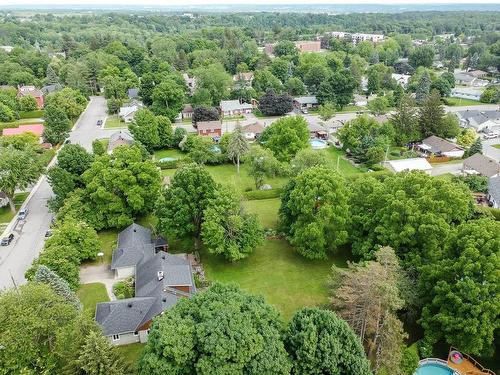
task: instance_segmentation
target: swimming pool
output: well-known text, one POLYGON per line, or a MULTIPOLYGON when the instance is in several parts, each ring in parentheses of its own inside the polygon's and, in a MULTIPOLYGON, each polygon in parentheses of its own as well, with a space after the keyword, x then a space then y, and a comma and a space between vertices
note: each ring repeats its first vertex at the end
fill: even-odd
POLYGON ((427 363, 429 364, 424 364, 419 366, 416 371, 414 375, 451 375, 453 374, 453 370, 448 367, 447 366, 435 363, 427 363))
POLYGON ((323 149, 327 147, 328 147, 328 145, 326 141, 319 139, 312 139, 311 141, 310 139, 310 144, 313 149, 323 149))
POLYGON ((178 159, 179 158, 173 157, 166 157, 159 159, 159 162, 163 162, 174 161, 178 159))

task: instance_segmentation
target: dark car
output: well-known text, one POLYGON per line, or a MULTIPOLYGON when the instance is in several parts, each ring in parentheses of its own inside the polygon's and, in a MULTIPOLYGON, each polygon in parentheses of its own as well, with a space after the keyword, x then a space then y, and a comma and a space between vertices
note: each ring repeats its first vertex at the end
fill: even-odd
POLYGON ((45 234, 45 237, 48 238, 48 237, 52 236, 52 231, 51 230, 47 230, 45 234))
POLYGON ((97 126, 102 126, 103 124, 103 120, 97 120, 97 126))
POLYGON ((70 139, 66 139, 64 142, 64 144, 70 144, 71 143, 70 139))
POLYGON ((2 238, 2 239, 0 243, 1 246, 7 246, 11 243, 14 238, 14 236, 11 232, 7 237, 2 238))

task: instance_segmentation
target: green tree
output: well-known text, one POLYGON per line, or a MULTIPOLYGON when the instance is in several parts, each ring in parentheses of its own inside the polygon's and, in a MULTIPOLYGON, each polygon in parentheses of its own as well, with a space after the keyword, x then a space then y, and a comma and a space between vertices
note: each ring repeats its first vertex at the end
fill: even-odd
POLYGON ((76 295, 71 289, 66 281, 60 277, 54 272, 44 265, 40 265, 37 270, 35 274, 34 281, 39 283, 43 283, 49 285, 56 294, 62 297, 71 305, 80 310, 82 309, 82 305, 80 301, 76 295))
POLYGON ((272 152, 266 149, 259 147, 252 147, 249 152, 246 159, 246 164, 248 164, 248 175, 252 177, 254 181, 256 189, 259 189, 264 183, 265 178, 272 178, 279 174, 282 168, 279 161, 275 158, 272 152))
POLYGON ((448 344, 455 346, 468 353, 479 355, 491 349, 493 343, 495 330, 499 328, 500 301, 493 297, 500 292, 500 285, 498 281, 500 277, 500 223, 487 219, 468 221, 458 226, 446 243, 443 255, 438 261, 430 263, 421 269, 421 284, 424 294, 425 303, 420 322, 425 331, 425 340, 429 343, 433 343, 444 338, 448 344))
POLYGON ((420 104, 426 99, 430 92, 431 84, 431 80, 428 72, 426 71, 425 71, 418 82, 418 86, 416 88, 416 100, 418 104, 420 104))
POLYGON ((299 253, 310 259, 326 259, 328 251, 334 251, 340 245, 346 242, 348 235, 347 231, 349 218, 349 207, 348 203, 349 193, 344 180, 338 173, 322 166, 317 166, 305 170, 287 184, 282 195, 282 200, 279 213, 281 225, 287 234, 291 244, 296 248, 299 253))
POLYGON ((25 189, 31 184, 36 182, 41 173, 43 168, 36 155, 32 150, 18 150, 11 146, 9 147, 0 147, 0 191, 6 194, 9 201, 10 208, 12 212, 15 212, 14 197, 16 190, 21 189, 25 189))
POLYGON ((136 113, 132 122, 129 126, 129 130, 134 137, 134 140, 141 143, 149 152, 151 152, 160 145, 160 138, 158 128, 158 121, 156 117, 149 109, 145 108, 140 108, 136 113))
POLYGON ((31 132, 28 132, 20 134, 0 137, 0 146, 5 148, 12 147, 17 150, 22 151, 33 151, 37 152, 40 151, 39 137, 31 132))
POLYGON ((170 185, 168 189, 164 190, 157 204, 156 211, 156 215, 158 218, 157 228, 160 233, 168 233, 180 237, 193 235, 199 238, 204 217, 204 211, 208 207, 209 201, 216 195, 216 185, 209 173, 202 166, 195 164, 188 164, 177 170, 173 177, 170 185))
POLYGON ((359 340, 349 326, 332 311, 322 310, 315 308, 304 308, 295 313, 287 328, 284 336, 285 346, 293 362, 292 374, 307 374, 316 375, 325 374, 366 375, 370 374, 369 362, 364 354, 363 349, 359 340))
POLYGON ((460 134, 457 137, 457 144, 458 144, 463 147, 471 147, 477 137, 477 134, 474 128, 468 128, 463 130, 462 130, 460 134))
POLYGON ((336 105, 333 103, 325 103, 321 105, 320 104, 318 111, 320 117, 322 121, 327 121, 334 117, 334 116, 336 112, 336 105))
POLYGON ((153 101, 151 109, 156 115, 163 115, 167 117, 173 122, 184 106, 185 96, 184 88, 175 80, 169 78, 156 85, 153 91, 152 98, 153 101))
POLYGON ((58 166, 64 170, 78 177, 82 175, 90 166, 93 160, 93 156, 88 152, 80 145, 76 144, 68 144, 63 146, 59 153, 57 158, 58 166))
POLYGON ((95 139, 92 143, 92 151, 95 156, 101 156, 105 154, 106 152, 106 148, 105 150, 104 144, 101 140, 97 139, 95 139))
POLYGON ((15 120, 16 116, 14 112, 10 107, 5 104, 0 102, 0 122, 10 122, 15 120))
POLYGON ((498 88, 494 87, 489 87, 485 89, 481 95, 480 100, 483 103, 500 103, 500 91, 498 88))
POLYGON ((213 161, 215 155, 213 150, 214 146, 213 141, 209 138, 196 135, 188 135, 183 150, 188 152, 189 157, 195 162, 202 165, 210 161, 213 161))
POLYGON ((187 136, 187 131, 185 128, 181 127, 177 127, 174 131, 172 142, 173 147, 179 147, 180 142, 187 136))
POLYGON ((402 375, 413 375, 418 367, 419 361, 420 359, 417 350, 413 350, 409 347, 404 350, 402 356, 400 364, 400 371, 402 375))
POLYGON ((293 57, 298 55, 298 51, 294 43, 290 41, 281 41, 277 43, 276 44, 273 49, 273 53, 278 57, 285 56, 289 56, 293 57))
POLYGON ((473 155, 477 153, 483 154, 482 153, 482 143, 480 138, 478 137, 470 147, 468 148, 464 154, 464 156, 465 158, 473 155))
POLYGON ((448 235, 453 224, 462 222, 471 216, 473 208, 471 195, 469 190, 465 185, 434 178, 421 172, 397 173, 381 181, 370 177, 360 180, 356 180, 352 183, 350 236, 354 253, 369 258, 373 257, 373 252, 377 245, 393 247, 399 257, 404 260, 406 269, 409 265, 417 266, 423 262, 431 262, 440 252, 442 241, 448 235))
POLYGON ((437 90, 440 94, 441 96, 446 97, 444 96, 449 96, 451 92, 451 87, 448 80, 444 78, 440 77, 432 82, 430 86, 431 90, 437 90))
POLYGON ((159 139, 158 148, 169 148, 173 147, 172 142, 173 144, 173 131, 172 124, 169 118, 164 116, 157 116, 156 118, 157 122, 157 126, 159 139))
POLYGON ((433 59, 434 61, 435 51, 433 47, 424 45, 420 47, 415 48, 410 54, 408 60, 409 64, 415 69, 421 66, 429 68, 432 67, 433 59))
POLYGON ((306 120, 300 116, 291 116, 289 117, 281 118, 271 124, 270 126, 266 127, 260 138, 260 142, 265 146, 263 147, 270 149, 278 160, 283 161, 290 161, 299 150, 309 147, 309 140, 310 136, 306 120))
POLYGON ((412 142, 420 140, 422 138, 420 133, 419 122, 417 115, 417 111, 415 107, 415 101, 408 95, 403 95, 399 101, 396 112, 391 115, 390 122, 394 128, 395 140, 397 145, 402 146, 412 142))
POLYGON ((292 176, 296 176, 301 172, 309 168, 317 166, 322 166, 333 169, 333 165, 329 156, 325 150, 320 150, 304 149, 297 152, 297 153, 291 162, 292 176))
POLYGON ((59 84, 59 78, 56 73, 52 65, 50 63, 47 67, 45 76, 45 80, 46 84, 51 85, 55 85, 59 84))
POLYGON ((209 201, 208 206, 204 212, 204 220, 202 224, 201 234, 203 242, 209 253, 222 255, 228 260, 233 262, 245 258, 258 246, 262 244, 264 237, 262 228, 256 216, 246 213, 241 203, 241 199, 233 189, 225 187, 218 190, 216 196, 209 201))
POLYGON ((266 304, 262 297, 256 297, 240 290, 237 286, 216 284, 205 291, 197 293, 191 298, 180 299, 178 303, 155 320, 152 326, 144 353, 139 363, 140 374, 211 374, 215 373, 226 374, 289 374, 291 366, 280 336, 281 324, 278 314, 274 308, 266 304))
POLYGON ((227 73, 222 65, 218 64, 213 64, 203 68, 198 68, 195 72, 196 82, 197 88, 196 93, 200 90, 206 90, 211 100, 211 104, 218 107, 221 100, 229 97, 229 93, 233 82, 232 77, 227 73))
POLYGON ((87 104, 88 100, 83 96, 79 90, 72 89, 72 88, 67 87, 63 89, 54 93, 52 93, 47 96, 45 105, 46 107, 46 111, 45 115, 47 116, 47 106, 53 106, 63 110, 67 117, 72 120, 76 120, 84 110, 87 104))
POLYGON ((458 123, 458 119, 452 114, 445 115, 445 111, 440 99, 439 93, 435 90, 433 90, 430 95, 428 95, 422 103, 419 112, 419 120, 420 130, 423 137, 427 137, 431 135, 434 135, 445 138, 452 138, 458 136, 460 129, 458 123))
POLYGON ((63 142, 68 136, 70 128, 70 122, 65 112, 61 109, 52 105, 47 105, 45 108, 45 117, 43 137, 44 141, 55 145, 63 142))
POLYGON ((0 315, 6 318, 0 328, 0 335, 2 346, 0 353, 1 373, 6 374, 15 373, 20 374, 24 372, 29 374, 58 373, 57 362, 57 355, 54 350, 56 348, 58 336, 62 330, 75 321, 78 315, 78 311, 62 297, 55 293, 50 286, 40 283, 29 283, 16 289, 11 289, 0 293, 0 315))
POLYGON ((235 128, 233 133, 231 135, 228 146, 228 154, 229 158, 236 161, 237 167, 237 173, 240 174, 240 161, 249 151, 250 147, 248 142, 243 133, 242 126, 238 123, 235 128))
POLYGON ((254 78, 252 82, 252 86, 260 96, 261 95, 271 90, 278 93, 282 91, 282 85, 279 79, 272 74, 268 69, 262 69, 255 71, 254 78))
POLYGON ((383 97, 379 97, 375 98, 369 102, 368 103, 367 107, 373 115, 377 116, 380 115, 384 114, 388 111, 389 103, 387 99, 388 98, 381 96, 383 97))
POLYGON ((123 375, 129 373, 130 369, 126 363, 109 341, 110 340, 97 332, 91 331, 86 338, 79 357, 77 363, 81 370, 87 375, 123 375))
POLYGON ((277 95, 272 89, 266 92, 260 99, 258 108, 264 115, 273 116, 281 116, 287 113, 292 111, 293 107, 293 100, 291 96, 286 93, 277 95))
POLYGON ((140 148, 136 146, 127 147, 123 146, 115 149, 111 155, 104 155, 96 158, 89 169, 83 175, 83 182, 85 187, 81 193, 81 199, 83 212, 79 213, 88 223, 98 230, 113 227, 120 228, 131 224, 137 215, 145 214, 151 211, 159 194, 161 182, 159 171, 151 160, 145 160, 140 148))
POLYGON ((341 109, 353 101, 353 93, 357 86, 357 84, 352 75, 348 70, 342 70, 341 72, 336 72, 319 86, 317 97, 321 105, 327 102, 332 102, 336 104, 339 109, 341 109))
POLYGON ((47 173, 47 178, 50 185, 54 194, 54 197, 51 197, 48 201, 48 206, 52 212, 57 212, 64 203, 66 197, 76 189, 78 181, 80 176, 76 176, 70 173, 58 166, 54 166, 49 169, 47 173))
POLYGON ((285 90, 289 95, 294 96, 298 96, 306 94, 306 88, 303 82, 297 77, 291 77, 286 81, 285 86, 285 90))
POLYGON ((19 98, 19 109, 22 111, 27 111, 25 112, 33 111, 37 109, 37 103, 34 97, 27 95, 29 96, 24 96, 19 98))

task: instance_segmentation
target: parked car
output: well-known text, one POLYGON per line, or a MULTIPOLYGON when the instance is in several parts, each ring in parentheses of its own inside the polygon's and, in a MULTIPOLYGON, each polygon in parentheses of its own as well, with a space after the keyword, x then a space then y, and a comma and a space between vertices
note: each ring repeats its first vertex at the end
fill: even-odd
POLYGON ((103 124, 103 120, 99 119, 98 121, 97 119, 97 126, 102 126, 103 124))
POLYGON ((20 210, 18 214, 18 219, 21 220, 25 220, 28 214, 29 211, 26 207, 25 209, 20 210))
POLYGON ((48 238, 48 237, 52 236, 52 231, 51 230, 47 230, 45 234, 45 237, 48 238))
POLYGON ((308 110, 307 109, 303 109, 300 111, 304 114, 308 114, 308 110))
POLYGON ((11 232, 7 237, 2 238, 2 239, 0 243, 1 246, 7 246, 11 243, 14 238, 14 236, 11 232))
POLYGON ((66 139, 64 142, 64 144, 70 144, 71 143, 70 139, 66 139))

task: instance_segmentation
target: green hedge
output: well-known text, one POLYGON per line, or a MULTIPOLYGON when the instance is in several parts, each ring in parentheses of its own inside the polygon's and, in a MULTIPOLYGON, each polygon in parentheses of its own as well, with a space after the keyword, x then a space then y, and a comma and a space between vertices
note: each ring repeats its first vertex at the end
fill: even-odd
POLYGON ((39 118, 43 118, 44 116, 44 111, 42 110, 34 110, 36 111, 20 112, 19 111, 19 115, 20 119, 39 118))
POLYGON ((487 207, 488 212, 490 212, 493 216, 495 219, 495 221, 500 221, 500 209, 493 208, 491 207, 487 207))
POLYGON ((353 181, 359 179, 359 178, 374 177, 374 178, 382 180, 389 176, 393 174, 392 172, 386 169, 378 171, 364 173, 360 173, 346 176, 345 178, 349 181, 353 181))
POLYGON ((246 192, 244 193, 244 197, 248 200, 258 200, 265 199, 276 198, 280 197, 282 191, 281 187, 276 189, 264 190, 258 190, 246 192))

